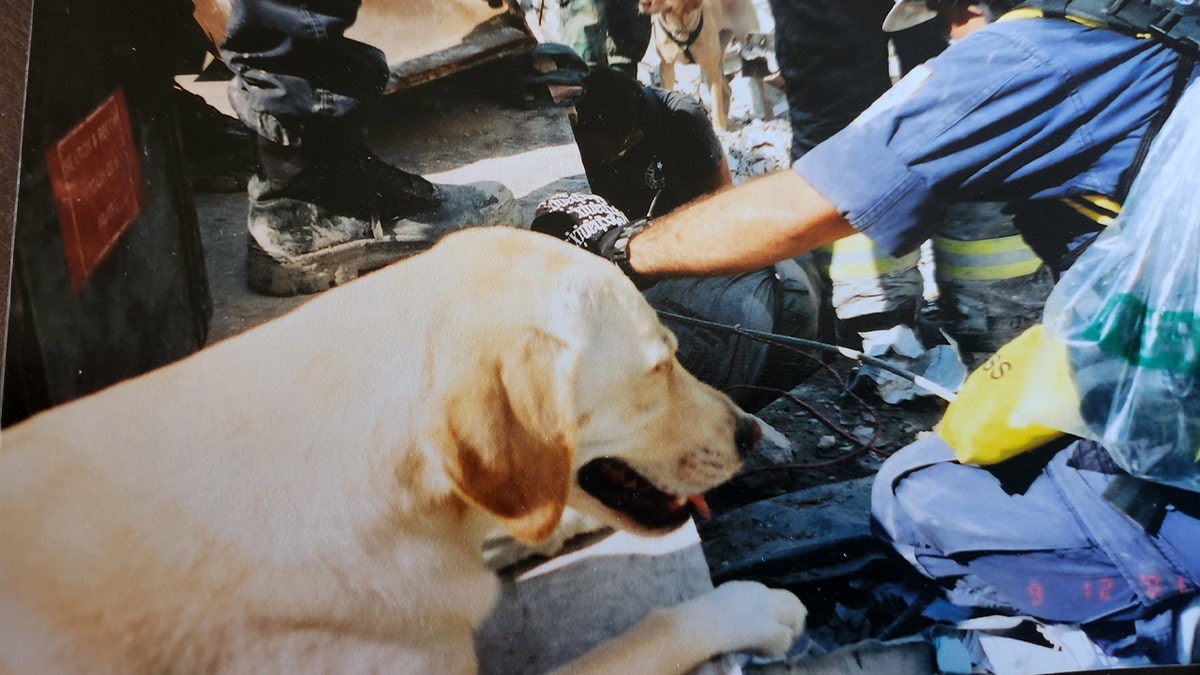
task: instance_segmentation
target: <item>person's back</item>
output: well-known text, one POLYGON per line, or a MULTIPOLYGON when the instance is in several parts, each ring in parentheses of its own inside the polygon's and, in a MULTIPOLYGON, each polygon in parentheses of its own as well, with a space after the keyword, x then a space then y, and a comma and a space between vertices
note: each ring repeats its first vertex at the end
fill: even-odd
POLYGON ((603 197, 632 219, 664 214, 691 200, 732 183, 722 147, 703 108, 693 99, 684 94, 643 86, 637 80, 613 70, 599 68, 592 71, 584 80, 585 94, 575 105, 572 123, 581 156, 592 192, 603 197))

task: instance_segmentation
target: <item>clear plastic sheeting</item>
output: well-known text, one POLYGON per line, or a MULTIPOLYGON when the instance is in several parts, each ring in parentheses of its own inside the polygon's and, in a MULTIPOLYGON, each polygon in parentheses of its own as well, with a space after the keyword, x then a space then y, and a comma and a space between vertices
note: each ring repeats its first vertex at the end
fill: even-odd
POLYGON ((1200 157, 1200 87, 1192 86, 1183 96, 1153 144, 1117 222, 1110 226, 1064 275, 1047 300, 1044 320, 1048 332, 1066 345, 1080 401, 1083 429, 1066 430, 1101 442, 1119 464, 1132 475, 1200 492, 1197 452, 1200 447, 1200 254, 1200 192, 1196 188, 1200 174, 1195 158, 1200 157))

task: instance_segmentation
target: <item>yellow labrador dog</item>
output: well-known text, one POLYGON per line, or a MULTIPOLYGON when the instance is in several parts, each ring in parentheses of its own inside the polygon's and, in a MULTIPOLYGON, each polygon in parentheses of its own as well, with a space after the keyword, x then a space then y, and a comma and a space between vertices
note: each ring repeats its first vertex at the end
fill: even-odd
MULTIPOLYGON (((659 72, 663 89, 670 90, 675 87, 675 64, 697 64, 711 95, 711 113, 714 126, 720 130, 728 130, 728 116, 731 94, 731 88, 724 73, 724 58, 726 49, 732 40, 744 40, 748 34, 759 31, 759 22, 752 0, 639 0, 639 12, 651 15, 653 43, 660 58, 659 72)), ((761 91, 761 81, 755 84, 761 91)))
MULTIPOLYGON (((498 522, 520 541, 534 542, 551 532, 567 504, 608 524, 644 533, 666 532, 687 521, 696 495, 732 476, 758 427, 725 397, 683 371, 673 356, 675 341, 635 289, 610 263, 547 236, 513 228, 482 228, 451 235, 428 252, 326 293, 276 321, 208 348, 193 357, 34 417, 2 432, 0 477, 0 671, 15 673, 463 673, 475 670, 472 631, 491 607, 499 586, 481 560, 483 538, 498 522)), ((738 582, 646 618, 632 630, 567 667, 573 672, 673 672, 729 650, 780 652, 802 631, 806 611, 793 594, 738 582)))

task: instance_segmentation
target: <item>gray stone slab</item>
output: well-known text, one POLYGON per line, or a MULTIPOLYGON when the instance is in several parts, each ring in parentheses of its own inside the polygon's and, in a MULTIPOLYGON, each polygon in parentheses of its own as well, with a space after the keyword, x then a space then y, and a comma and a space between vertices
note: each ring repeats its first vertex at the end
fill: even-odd
MULTIPOLYGON (((695 529, 689 525, 665 537, 643 538, 619 532, 577 551, 554 558, 514 577, 503 579, 501 594, 491 614, 475 635, 481 675, 512 675, 544 672, 578 657, 600 643, 624 632, 653 609, 674 605, 712 589, 707 567, 695 529)), ((727 672, 720 663, 709 666, 705 673, 727 672)))
POLYGON ((802 583, 847 574, 878 555, 878 545, 870 530, 870 495, 872 476, 859 479, 817 487, 757 502, 719 515, 702 526, 703 546, 715 582, 736 578, 770 578, 777 582, 802 583))

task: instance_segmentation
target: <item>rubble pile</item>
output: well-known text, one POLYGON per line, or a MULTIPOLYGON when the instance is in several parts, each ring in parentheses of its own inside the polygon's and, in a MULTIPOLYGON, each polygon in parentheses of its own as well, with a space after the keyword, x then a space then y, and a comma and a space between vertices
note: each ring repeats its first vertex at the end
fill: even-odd
POLYGON ((791 128, 786 118, 779 118, 769 121, 741 118, 742 127, 734 131, 718 131, 717 134, 725 150, 735 185, 750 178, 788 167, 790 163, 789 149, 791 137, 791 128))

